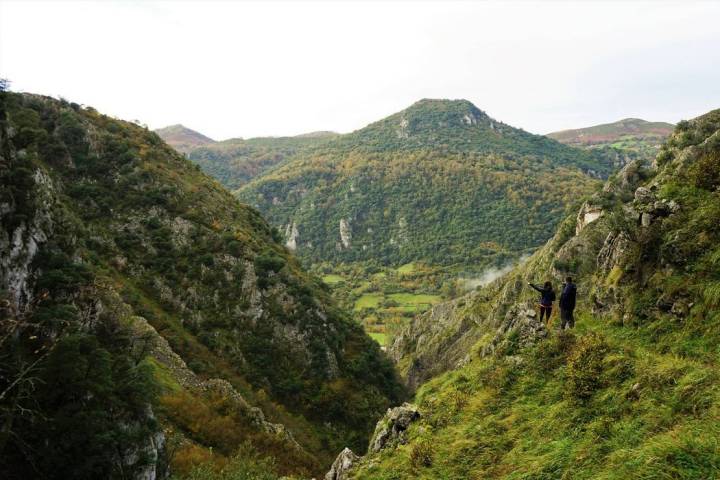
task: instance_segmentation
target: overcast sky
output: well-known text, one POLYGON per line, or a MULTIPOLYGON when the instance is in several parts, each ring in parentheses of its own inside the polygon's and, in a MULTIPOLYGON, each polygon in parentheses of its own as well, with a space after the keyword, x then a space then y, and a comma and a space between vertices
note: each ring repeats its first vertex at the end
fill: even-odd
POLYGON ((260 2, 47 2, 0 0, 0 76, 12 80, 12 89, 65 97, 119 118, 137 120, 153 128, 180 123, 215 138, 289 135, 318 130, 351 131, 402 109, 421 98, 466 98, 496 119, 535 133, 587 126, 628 117, 674 122, 720 107, 720 2, 500 2, 260 2))

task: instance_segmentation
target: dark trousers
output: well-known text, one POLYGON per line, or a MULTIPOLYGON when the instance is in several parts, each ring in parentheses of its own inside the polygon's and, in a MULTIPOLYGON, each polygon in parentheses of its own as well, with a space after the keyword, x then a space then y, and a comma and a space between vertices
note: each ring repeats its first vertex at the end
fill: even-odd
POLYGON ((561 306, 561 328, 563 329, 570 328, 574 328, 575 323, 573 313, 573 309, 563 309, 561 306))
POLYGON ((546 318, 546 322, 549 322, 552 312, 552 305, 548 306, 540 305, 540 321, 542 322, 544 317, 546 318))

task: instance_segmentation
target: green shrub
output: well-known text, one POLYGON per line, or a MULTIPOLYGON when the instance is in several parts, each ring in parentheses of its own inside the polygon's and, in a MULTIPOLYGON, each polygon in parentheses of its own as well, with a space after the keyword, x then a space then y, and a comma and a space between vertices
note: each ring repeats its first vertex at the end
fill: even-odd
POLYGON ((265 273, 270 272, 278 272, 285 266, 286 262, 283 258, 275 254, 271 253, 267 253, 259 255, 255 258, 255 265, 256 271, 265 273))
POLYGON ((589 399, 596 391, 602 387, 603 360, 609 351, 609 346, 603 337, 596 333, 590 333, 579 339, 568 360, 566 387, 566 395, 572 399, 583 401, 589 399))
POLYGON ((533 365, 542 370, 548 372, 552 371, 566 363, 575 346, 577 340, 574 334, 568 331, 564 330, 555 335, 551 336, 547 341, 540 342, 534 352, 535 358, 533 365))
POLYGON ((720 150, 713 150, 702 153, 690 170, 690 176, 696 186, 707 190, 715 190, 720 184, 720 150))
POLYGON ((417 469, 432 466, 433 462, 434 451, 432 443, 428 440, 423 439, 413 444, 410 455, 410 461, 412 466, 417 469))

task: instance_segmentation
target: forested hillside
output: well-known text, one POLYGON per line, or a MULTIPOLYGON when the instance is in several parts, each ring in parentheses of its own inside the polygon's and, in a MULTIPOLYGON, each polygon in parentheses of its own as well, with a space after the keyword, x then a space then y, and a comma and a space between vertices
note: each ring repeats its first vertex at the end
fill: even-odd
POLYGON ((172 126, 156 131, 167 143, 186 155, 192 161, 201 167, 204 172, 214 177, 226 187, 232 190, 239 188, 248 182, 280 164, 317 145, 324 143, 338 134, 331 132, 315 132, 292 137, 265 137, 246 139, 232 139, 216 142, 199 142, 189 145, 186 137, 192 136, 188 132, 201 136, 201 134, 185 128, 186 136, 180 137, 172 126))
POLYGON ((337 262, 374 261, 398 266, 416 260, 445 265, 473 262, 478 265, 502 264, 526 249, 538 246, 548 239, 568 206, 597 187, 596 177, 607 176, 614 167, 590 153, 563 145, 546 137, 529 134, 492 119, 467 101, 423 100, 405 110, 350 134, 344 135, 297 155, 291 160, 240 188, 237 193, 242 200, 260 209, 285 235, 287 243, 302 258, 310 262, 326 261, 337 262))
POLYGON ((0 315, 0 471, 6 479, 163 478, 168 471, 181 477, 198 468, 213 472, 222 467, 262 471, 265 478, 291 474, 316 475, 340 447, 349 444, 362 449, 373 423, 386 407, 401 400, 403 391, 389 362, 360 327, 334 305, 322 283, 306 274, 262 217, 234 197, 146 128, 102 115, 91 108, 47 97, 2 91, 0 95, 0 315))
POLYGON ((406 405, 391 412, 380 422, 370 443, 372 454, 362 459, 345 450, 335 465, 336 478, 373 479, 502 478, 525 479, 621 479, 638 478, 711 479, 720 476, 720 378, 717 367, 720 333, 720 109, 678 125, 653 162, 632 161, 561 225, 553 238, 527 262, 491 285, 420 316, 397 337, 391 351, 408 383, 416 390, 416 407, 406 405), (551 280, 557 289, 567 275, 575 277, 579 294, 575 330, 560 332, 557 311, 548 326, 538 320, 536 309, 537 293, 526 284, 551 280))
POLYGON ((628 118, 616 122, 584 128, 567 130, 550 133, 547 136, 565 144, 589 150, 605 157, 619 166, 623 166, 633 160, 652 160, 659 151, 660 147, 673 131, 674 125, 663 122, 650 122, 640 119, 628 118))

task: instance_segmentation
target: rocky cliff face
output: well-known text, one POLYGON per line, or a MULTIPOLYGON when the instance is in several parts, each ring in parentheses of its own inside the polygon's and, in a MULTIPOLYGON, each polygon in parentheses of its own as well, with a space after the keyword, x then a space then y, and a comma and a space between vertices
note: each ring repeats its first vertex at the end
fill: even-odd
MULTIPOLYGON (((173 441, 188 455, 200 448, 207 459, 230 454, 248 438, 277 458, 280 473, 312 473, 332 458, 328 450, 347 444, 361 449, 375 419, 390 403, 400 400, 403 391, 376 344, 333 304, 320 282, 306 275, 258 213, 244 206, 152 133, 136 125, 111 119, 88 108, 39 96, 3 92, 2 158, 0 290, 2 297, 3 329, 15 334, 3 337, 0 352, 22 363, 37 361, 40 366, 68 350, 84 355, 73 342, 88 342, 118 358, 134 357, 164 385, 156 398, 137 392, 145 401, 133 403, 136 413, 118 424, 133 425, 152 408, 161 411, 151 429, 122 448, 126 459, 135 459, 140 477, 150 478, 151 472, 140 464, 168 463, 162 456, 158 423, 173 430, 173 441), (33 342, 44 345, 33 354, 33 342), (190 420, 204 414, 205 423, 190 420), (221 426, 237 434, 222 433, 221 426)), ((33 401, 42 392, 14 392, 33 401)), ((10 457, 20 468, 21 446, 10 457)))

